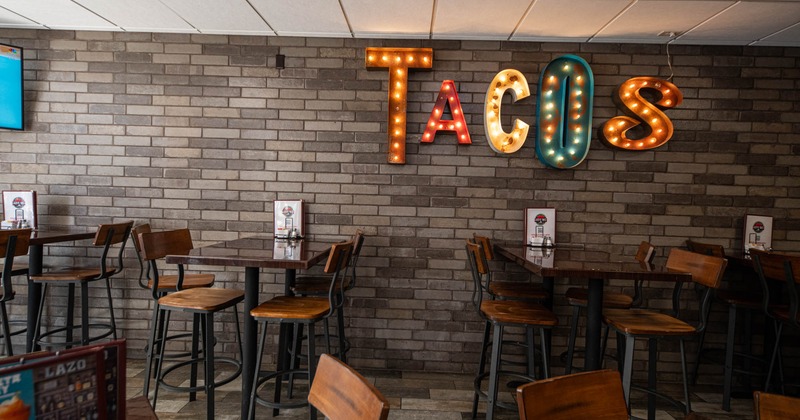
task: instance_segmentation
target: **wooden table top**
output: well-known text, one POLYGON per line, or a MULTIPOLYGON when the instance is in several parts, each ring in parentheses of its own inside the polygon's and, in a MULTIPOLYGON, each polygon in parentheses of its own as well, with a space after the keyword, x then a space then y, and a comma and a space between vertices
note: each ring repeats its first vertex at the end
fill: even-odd
POLYGON ((530 247, 526 245, 495 244, 495 252, 524 267, 529 271, 542 277, 576 278, 593 279, 619 279, 669 281, 691 281, 691 275, 687 273, 669 271, 663 267, 647 263, 635 261, 634 256, 622 256, 609 253, 599 249, 586 249, 559 245, 554 248, 544 248, 530 247))
POLYGON ((95 237, 97 231, 97 227, 76 226, 42 226, 32 231, 30 245, 41 245, 53 243, 64 242, 79 240, 91 239, 95 237))
POLYGON ((331 243, 306 239, 290 242, 284 239, 277 239, 270 236, 256 236, 221 242, 192 250, 188 255, 169 255, 165 258, 168 264, 184 264, 272 268, 295 269, 308 269, 326 258, 330 251, 331 243))

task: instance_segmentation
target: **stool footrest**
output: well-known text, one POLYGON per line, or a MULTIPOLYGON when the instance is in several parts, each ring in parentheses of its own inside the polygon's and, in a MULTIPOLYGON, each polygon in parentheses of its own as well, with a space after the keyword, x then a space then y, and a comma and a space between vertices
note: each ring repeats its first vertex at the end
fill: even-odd
MULTIPOLYGON (((502 376, 516 378, 523 380, 525 383, 532 382, 536 382, 535 378, 523 373, 501 370, 497 372, 498 377, 502 376)), ((483 399, 488 401, 488 393, 483 391, 481 388, 481 382, 490 375, 490 372, 484 372, 484 373, 475 377, 474 382, 474 391, 483 399)), ((499 401, 495 401, 495 405, 510 410, 518 410, 517 404, 510 404, 497 400, 499 401)))
MULTIPOLYGON (((43 340, 43 338, 49 337, 58 333, 65 332, 68 330, 78 330, 82 329, 82 325, 74 325, 70 327, 64 326, 40 334, 35 342, 35 344, 42 346, 52 346, 56 345, 71 346, 81 345, 84 340, 82 339, 77 339, 67 342, 66 341, 57 343, 49 341, 43 340)), ((90 343, 111 336, 114 332, 111 324, 95 324, 88 324, 88 329, 108 329, 103 333, 96 336, 90 336, 86 341, 90 343)))
MULTIPOLYGON (((181 367, 197 363, 205 363, 205 358, 201 358, 186 360, 172 365, 164 369, 160 379, 158 379, 158 385, 165 389, 175 392, 202 392, 205 390, 204 386, 181 386, 168 384, 165 379, 173 371, 181 367)), ((237 370, 229 376, 218 381, 215 381, 213 385, 216 388, 231 382, 237 378, 242 373, 242 366, 241 362, 233 358, 219 357, 215 357, 214 362, 224 363, 236 366, 237 370)))
POLYGON ((657 390, 633 384, 631 384, 631 390, 636 390, 651 395, 655 396, 669 403, 679 409, 685 412, 686 410, 686 404, 671 397, 665 394, 658 392, 657 390))
MULTIPOLYGON (((279 403, 267 400, 259 396, 256 391, 255 398, 255 402, 262 406, 276 409, 295 408, 299 408, 308 406, 308 402, 306 398, 300 401, 293 401, 279 403)), ((298 374, 308 376, 308 371, 305 369, 288 369, 286 370, 272 372, 265 375, 259 374, 259 378, 253 386, 256 389, 264 383, 275 378, 278 382, 282 376, 287 376, 291 374, 298 374)))

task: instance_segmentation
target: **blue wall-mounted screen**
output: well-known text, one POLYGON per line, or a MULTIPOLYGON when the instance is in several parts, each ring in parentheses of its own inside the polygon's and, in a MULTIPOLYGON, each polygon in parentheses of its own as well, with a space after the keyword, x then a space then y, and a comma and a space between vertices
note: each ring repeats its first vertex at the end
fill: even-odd
POLYGON ((0 44, 0 128, 5 128, 19 130, 23 130, 23 78, 22 74, 23 68, 22 48, 8 45, 0 44))

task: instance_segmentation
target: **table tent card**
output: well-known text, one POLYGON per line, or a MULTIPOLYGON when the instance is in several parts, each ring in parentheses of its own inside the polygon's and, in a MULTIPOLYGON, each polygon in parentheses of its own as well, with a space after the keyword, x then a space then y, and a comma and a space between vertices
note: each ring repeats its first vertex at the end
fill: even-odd
POLYGON ((3 208, 4 216, 2 224, 2 228, 37 228, 37 199, 36 192, 31 190, 16 190, 12 191, 3 191, 3 208))
POLYGON ((553 208, 527 208, 525 220, 525 241, 528 245, 542 247, 542 246, 549 247, 555 245, 556 227, 556 210, 553 208))
POLYGON ((772 236, 773 218, 770 216, 756 215, 745 215, 743 239, 744 251, 747 255, 752 247, 760 250, 771 250, 772 246, 772 236))
POLYGON ((288 238, 295 230, 296 236, 300 237, 304 236, 304 223, 303 200, 276 200, 274 203, 274 235, 278 238, 288 238))

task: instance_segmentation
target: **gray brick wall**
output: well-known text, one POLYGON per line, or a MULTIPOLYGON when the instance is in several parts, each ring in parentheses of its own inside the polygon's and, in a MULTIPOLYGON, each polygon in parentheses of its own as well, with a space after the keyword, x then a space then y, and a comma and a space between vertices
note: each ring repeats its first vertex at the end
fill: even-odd
MULTIPOLYGON (((617 112, 611 94, 629 76, 669 76, 664 46, 640 45, 278 38, 202 35, 16 30, 2 29, 0 40, 25 47, 27 116, 25 132, 0 131, 0 189, 37 189, 42 223, 88 225, 127 218, 150 223, 157 229, 189 227, 198 245, 271 231, 272 200, 300 198, 308 202, 308 233, 324 240, 338 239, 361 227, 369 234, 361 261, 360 286, 352 291, 349 309, 349 331, 353 344, 352 364, 361 367, 472 371, 476 362, 481 328, 470 302, 462 241, 477 231, 498 240, 521 240, 524 207, 558 208, 558 242, 588 243, 631 255, 641 239, 656 244, 660 262, 670 248, 691 237, 738 249, 744 213, 774 215, 774 248, 788 251, 800 249, 800 100, 800 48, 672 46, 674 81, 685 94, 684 105, 666 112, 675 123, 675 137, 665 146, 649 152, 613 151, 595 139, 586 161, 575 170, 548 170, 535 159, 532 135, 521 152, 506 157, 493 153, 484 138, 482 111, 486 86, 498 70, 514 66, 525 74, 534 92, 541 68, 564 52, 578 54, 591 64, 596 82, 594 130, 617 112), (364 69, 364 48, 368 46, 434 47, 434 70, 410 72, 407 165, 386 165, 387 73, 364 69), (458 146, 453 135, 439 135, 434 144, 418 143, 442 79, 455 79, 473 139, 472 146, 458 146), (276 53, 286 54, 286 69, 273 68, 276 53)), ((118 318, 135 356, 143 346, 152 302, 136 284, 138 272, 132 259, 124 277, 114 281, 118 318)), ((68 245, 48 247, 47 263, 56 265, 84 259, 85 248, 68 245)), ((503 108, 506 125, 515 117, 534 124, 536 95, 503 108)), ((282 274, 266 271, 262 299, 281 290, 282 274)), ((218 272, 221 287, 242 288, 242 271, 218 272)), ((654 305, 664 305, 669 285, 655 285, 647 292, 654 305)), ((708 339, 722 342, 724 314, 717 313, 708 339)), ((679 372, 674 346, 662 356, 665 371, 679 372)), ((25 288, 21 285, 11 313, 24 317, 25 288)), ((564 348, 567 326, 557 328, 554 341, 556 355, 564 348)), ((50 317, 64 315, 62 293, 50 310, 50 317)), ((570 309, 557 297, 557 311, 566 326, 570 309)), ((509 265, 510 278, 527 280, 528 275, 509 265)), ((569 285, 566 279, 557 281, 559 293, 569 285)), ((611 286, 631 290, 626 282, 614 282, 611 286)), ((226 349, 232 350, 232 337, 225 336, 226 349)))

